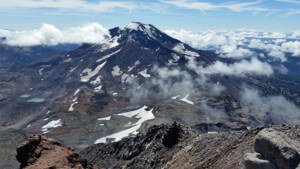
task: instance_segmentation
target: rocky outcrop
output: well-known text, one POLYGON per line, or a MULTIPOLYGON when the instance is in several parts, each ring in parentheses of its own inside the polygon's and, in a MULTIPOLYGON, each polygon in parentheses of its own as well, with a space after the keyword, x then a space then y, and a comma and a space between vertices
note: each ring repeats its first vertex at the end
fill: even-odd
MULTIPOLYGON (((257 169, 261 168, 268 169, 276 169, 276 165, 265 157, 264 154, 259 151, 255 153, 251 153, 258 144, 262 146, 262 143, 258 143, 259 138, 265 139, 261 134, 272 129, 285 134, 284 140, 290 145, 296 145, 300 138, 299 134, 300 130, 299 126, 289 125, 271 126, 267 128, 258 128, 247 130, 224 132, 220 132, 196 133, 192 130, 177 123, 170 125, 152 126, 146 134, 140 134, 135 137, 124 139, 117 143, 99 144, 89 147, 82 152, 84 157, 86 157, 91 163, 96 164, 104 168, 118 168, 151 169, 155 168, 174 169, 172 168, 189 169, 199 168, 212 169, 220 168, 225 169, 242 169, 245 163, 249 169, 257 169), (285 137, 290 137, 290 141, 286 141, 285 137)), ((271 153, 272 149, 261 149, 262 150, 271 153)), ((270 135, 270 139, 280 134, 276 133, 274 135, 270 135)), ((269 143, 264 146, 268 147, 269 143)))
POLYGON ((87 160, 69 148, 64 147, 59 143, 55 141, 48 139, 43 136, 39 135, 32 135, 27 141, 17 148, 17 153, 16 157, 20 164, 20 168, 33 169, 40 169, 45 168, 58 169, 98 169, 97 167, 92 165, 87 162, 87 160))
POLYGON ((89 147, 81 153, 91 162, 105 168, 162 168, 174 155, 177 152, 189 142, 196 134, 194 131, 178 123, 174 123, 170 125, 165 125, 153 126, 149 128, 148 132, 144 135, 140 134, 135 137, 124 139, 119 142, 112 143, 108 144, 99 144, 89 147))
POLYGON ((178 168, 183 169, 192 169, 197 168, 214 169, 218 168, 227 169, 290 169, 298 167, 299 157, 300 127, 295 125, 288 125, 272 126, 265 128, 259 128, 239 131, 225 132, 221 132, 197 133, 193 130, 178 123, 167 125, 151 126, 146 134, 139 134, 134 137, 122 139, 121 141, 110 143, 93 145, 83 150, 80 155, 74 153, 71 149, 67 148, 56 142, 39 135, 33 136, 30 139, 17 149, 18 154, 17 159, 21 164, 21 168, 32 168, 36 169, 43 168, 85 168, 89 169, 97 167, 90 165, 93 164, 108 169, 112 168, 153 169, 159 168, 168 169, 178 168))
POLYGON ((254 148, 256 152, 254 153, 249 153, 245 155, 245 168, 248 169, 295 169, 298 165, 300 168, 300 142, 293 140, 283 133, 275 130, 271 128, 266 128, 268 129, 264 129, 257 134, 255 138, 254 148))

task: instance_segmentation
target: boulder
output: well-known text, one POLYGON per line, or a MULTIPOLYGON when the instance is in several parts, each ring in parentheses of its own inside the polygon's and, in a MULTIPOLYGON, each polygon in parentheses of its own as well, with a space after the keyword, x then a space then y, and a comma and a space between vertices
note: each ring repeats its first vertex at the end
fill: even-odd
POLYGON ((88 163, 87 160, 69 148, 63 146, 59 143, 53 140, 51 140, 43 136, 39 135, 32 135, 27 141, 17 148, 17 153, 16 157, 20 164, 20 168, 30 169, 47 168, 55 168, 74 169, 72 168, 81 169, 100 169, 93 165, 88 163))
POLYGON ((281 132, 279 132, 271 128, 267 128, 262 130, 256 135, 255 140, 254 147, 255 153, 247 154, 244 157, 244 162, 246 169, 252 169, 256 168, 258 169, 262 169, 270 167, 276 169, 292 169, 299 168, 300 164, 300 144, 298 141, 290 139, 288 136, 281 132))
POLYGON ((254 148, 256 152, 261 153, 264 158, 275 164, 279 168, 287 169, 296 168, 300 161, 300 143, 296 141, 291 139, 283 133, 270 128, 266 128, 268 129, 264 129, 258 133, 256 137, 255 142, 254 148))

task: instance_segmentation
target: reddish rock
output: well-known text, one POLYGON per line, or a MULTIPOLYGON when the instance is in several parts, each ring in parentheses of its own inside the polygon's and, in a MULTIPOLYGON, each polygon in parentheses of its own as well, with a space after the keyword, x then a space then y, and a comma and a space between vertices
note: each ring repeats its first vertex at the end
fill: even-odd
POLYGON ((99 168, 93 165, 88 163, 86 159, 76 153, 71 149, 63 146, 57 142, 40 135, 32 135, 27 141, 17 148, 17 154, 16 158, 20 163, 20 168, 31 169, 42 169, 46 168, 57 169, 99 169, 99 168))

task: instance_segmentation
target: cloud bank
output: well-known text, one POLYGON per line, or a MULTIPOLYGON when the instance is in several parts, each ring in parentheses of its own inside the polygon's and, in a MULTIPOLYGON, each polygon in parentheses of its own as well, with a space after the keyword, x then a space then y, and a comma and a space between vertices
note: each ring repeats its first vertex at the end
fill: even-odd
POLYGON ((251 58, 251 60, 242 60, 239 62, 237 62, 230 64, 225 63, 220 61, 216 61, 216 62, 206 67, 202 67, 201 65, 197 65, 196 63, 193 63, 193 60, 189 60, 188 65, 189 69, 190 68, 199 74, 211 74, 232 75, 236 76, 257 75, 262 75, 269 76, 273 74, 273 69, 268 63, 262 62, 259 60, 255 58, 251 58))
POLYGON ((6 38, 4 42, 5 44, 15 46, 23 46, 46 45, 54 45, 68 43, 74 44, 89 43, 99 43, 103 42, 106 36, 110 36, 108 30, 101 25, 97 23, 88 23, 88 24, 76 27, 72 27, 63 29, 59 29, 52 25, 48 24, 43 24, 40 28, 32 30, 18 31, 11 31, 0 29, 0 37, 4 37, 6 38))
POLYGON ((203 50, 212 50, 224 57, 236 58, 238 59, 254 57, 262 57, 267 56, 279 60, 283 62, 287 61, 286 55, 289 54, 294 57, 300 57, 300 40, 298 39, 300 36, 299 32, 289 33, 291 34, 286 34, 278 32, 271 32, 251 30, 222 31, 206 31, 194 33, 194 32, 183 30, 175 31, 177 30, 166 30, 165 33, 182 41, 190 45, 195 48, 203 50))

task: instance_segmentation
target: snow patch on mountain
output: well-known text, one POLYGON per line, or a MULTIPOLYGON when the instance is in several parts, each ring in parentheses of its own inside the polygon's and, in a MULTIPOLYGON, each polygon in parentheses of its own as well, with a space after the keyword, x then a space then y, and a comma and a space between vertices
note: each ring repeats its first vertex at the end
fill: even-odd
POLYGON ((141 63, 138 59, 134 64, 133 66, 128 66, 128 72, 130 72, 137 66, 141 63))
POLYGON ((74 105, 79 103, 78 102, 77 100, 78 98, 77 97, 73 99, 72 102, 73 102, 68 109, 68 111, 71 111, 69 112, 74 111, 74 105))
POLYGON ((110 54, 104 56, 97 60, 96 62, 100 62, 107 59, 116 54, 120 52, 122 50, 120 49, 110 54))
POLYGON ((107 142, 107 139, 113 139, 113 142, 117 142, 121 140, 126 137, 131 136, 129 135, 134 135, 138 134, 137 130, 139 129, 141 125, 137 125, 135 126, 134 126, 130 128, 117 133, 112 134, 101 138, 95 141, 94 144, 105 143, 107 142))
POLYGON ((95 93, 96 92, 100 92, 102 88, 102 85, 100 85, 94 88, 95 93))
POLYGON ((188 56, 198 57, 201 56, 197 53, 192 51, 187 50, 184 45, 185 44, 179 43, 177 44, 173 47, 173 50, 179 53, 184 54, 188 56))
POLYGON ((147 106, 143 106, 142 108, 136 110, 118 114, 115 115, 122 116, 129 118, 131 118, 140 119, 135 123, 131 125, 133 126, 125 130, 109 135, 101 138, 95 141, 95 144, 104 143, 106 143, 108 138, 113 140, 113 142, 121 141, 120 140, 131 135, 135 135, 138 134, 138 130, 144 122, 155 118, 152 112, 153 112, 153 109, 149 110, 145 110, 147 109, 147 106))
POLYGON ((65 60, 62 62, 65 63, 72 62, 72 58, 69 58, 65 60))
POLYGON ((133 82, 133 78, 135 78, 135 76, 134 75, 130 75, 126 73, 124 73, 121 77, 121 82, 124 83, 132 83, 133 82))
POLYGON ((181 95, 177 95, 170 98, 174 100, 175 100, 179 98, 180 96, 181 95))
POLYGON ((95 80, 91 81, 90 84, 95 85, 99 85, 101 82, 101 76, 98 76, 95 80))
POLYGON ((113 77, 119 76, 123 75, 121 74, 123 73, 118 65, 117 65, 113 67, 113 71, 111 73, 113 77))
POLYGON ((152 109, 147 111, 147 106, 143 106, 142 108, 136 110, 123 113, 117 114, 119 116, 124 116, 130 118, 137 118, 139 119, 138 122, 134 123, 133 125, 143 124, 142 123, 144 122, 155 118, 152 112, 154 110, 152 109))
POLYGON ((40 76, 44 75, 43 74, 43 70, 46 68, 42 68, 38 70, 40 76))
POLYGON ((71 68, 69 72, 71 73, 72 72, 79 67, 77 66, 73 68, 71 68))
POLYGON ((189 94, 184 97, 185 98, 180 99, 180 100, 189 104, 194 105, 194 102, 188 99, 189 95, 189 94))
POLYGON ((62 126, 62 122, 61 119, 57 119, 59 120, 55 120, 51 121, 42 127, 42 131, 44 135, 45 134, 48 133, 50 128, 56 128, 62 126))
POLYGON ((79 87, 74 93, 73 96, 77 95, 80 91, 79 87))
POLYGON ((102 47, 100 51, 102 52, 108 49, 111 49, 116 47, 120 45, 120 43, 118 41, 120 37, 121 36, 117 36, 117 37, 106 39, 102 45, 102 47))
POLYGON ((91 78, 97 74, 98 74, 101 69, 103 68, 106 63, 106 60, 105 62, 97 66, 94 70, 87 68, 84 69, 81 75, 81 82, 88 82, 90 79, 91 78))
POLYGON ((103 118, 99 118, 96 120, 103 121, 109 121, 111 118, 111 116, 108 116, 103 118))
POLYGON ((139 72, 140 75, 146 78, 150 78, 152 76, 149 74, 147 74, 147 69, 144 70, 139 72))
POLYGON ((138 31, 139 29, 140 31, 140 24, 139 23, 131 22, 131 24, 130 22, 126 28, 138 31))

